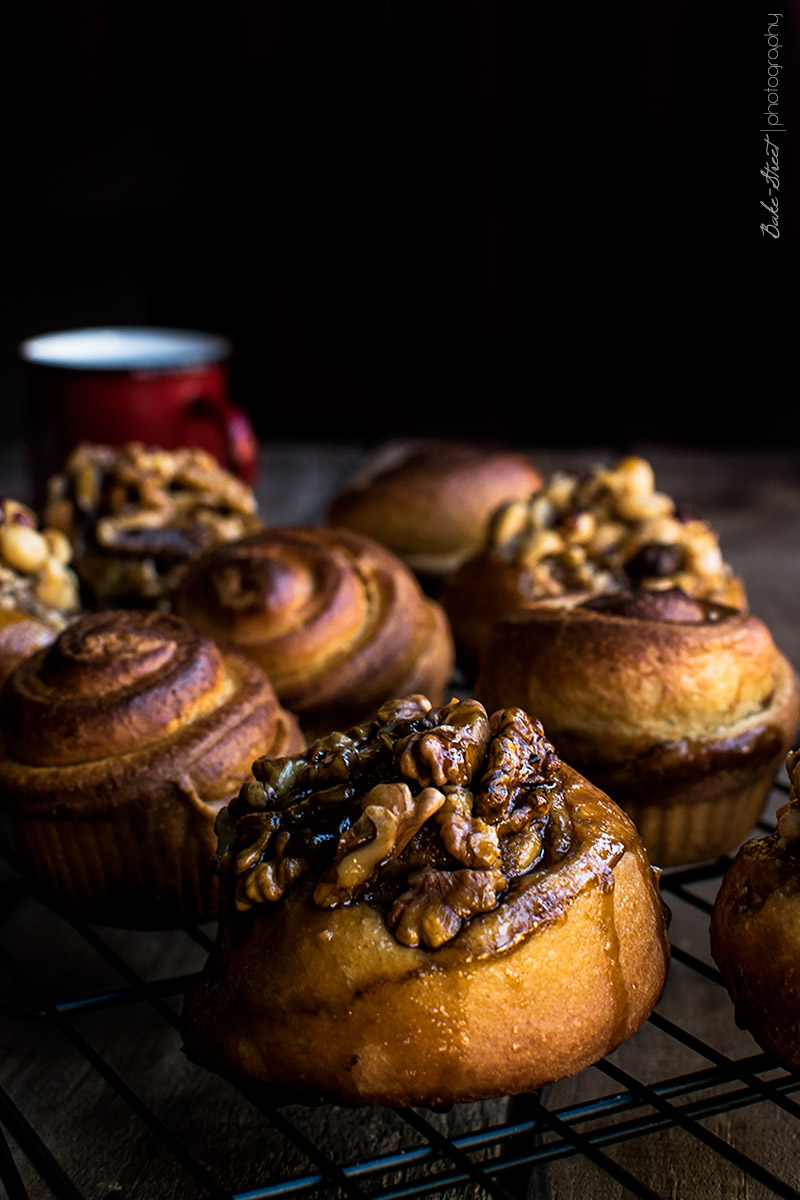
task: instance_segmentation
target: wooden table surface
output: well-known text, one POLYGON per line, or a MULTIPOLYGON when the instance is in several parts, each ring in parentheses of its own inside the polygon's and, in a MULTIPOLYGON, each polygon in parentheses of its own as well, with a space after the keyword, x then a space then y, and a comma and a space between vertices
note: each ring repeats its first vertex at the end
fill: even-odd
MULTIPOLYGON (((346 1163, 414 1145, 438 1131, 447 1137, 520 1121, 518 1142, 536 1150, 555 1136, 534 1123, 537 1102, 460 1106, 446 1114, 420 1114, 422 1135, 406 1119, 383 1110, 275 1110, 267 1121, 254 1100, 184 1056, 175 1023, 182 981, 204 962, 212 926, 193 934, 79 930, 41 906, 23 890, 6 883, 0 898, 0 1133, 0 1194, 38 1199, 62 1196, 106 1200, 200 1200, 205 1196, 254 1197, 280 1194, 282 1180, 303 1177, 294 1195, 342 1194, 316 1187, 314 1159, 297 1130, 346 1163), (69 1012, 68 1000, 95 995, 107 998, 69 1012)), ((666 895, 673 912, 672 936, 679 951, 654 1019, 599 1069, 593 1068, 546 1090, 541 1099, 552 1113, 629 1088, 673 1080, 728 1063, 748 1095, 741 1104, 687 1123, 674 1086, 646 1096, 661 1123, 625 1140, 610 1138, 599 1154, 554 1151, 542 1165, 508 1176, 487 1169, 485 1183, 457 1184, 448 1196, 503 1195, 559 1200, 653 1194, 674 1200, 756 1200, 776 1195, 800 1195, 800 1103, 790 1080, 775 1098, 767 1065, 749 1035, 736 1028, 728 996, 714 976, 707 944, 708 908, 719 882, 717 875, 666 895)), ((646 446, 635 448, 652 461, 658 488, 695 507, 717 530, 727 559, 746 581, 751 605, 795 664, 800 664, 800 455, 775 453, 721 454, 646 446)), ((327 499, 365 459, 364 447, 325 444, 266 446, 257 490, 262 512, 269 523, 315 523, 322 520, 327 499)), ((543 471, 616 459, 614 447, 531 452, 543 471)), ((26 499, 24 459, 14 447, 0 454, 2 492, 26 499)), ((487 1139, 489 1161, 505 1143, 503 1134, 487 1139)), ((400 1196, 410 1169, 406 1167, 387 1193, 400 1196)), ((430 1179, 433 1169, 420 1154, 418 1172, 430 1179)), ((593 1108, 592 1124, 610 1120, 593 1108)))

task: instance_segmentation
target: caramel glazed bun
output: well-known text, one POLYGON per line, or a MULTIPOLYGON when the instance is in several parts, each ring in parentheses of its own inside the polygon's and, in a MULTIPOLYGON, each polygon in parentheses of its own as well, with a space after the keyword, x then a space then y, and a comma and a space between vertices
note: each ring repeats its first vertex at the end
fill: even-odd
POLYGON ((214 550, 194 567, 172 600, 176 611, 212 636, 225 639, 257 662, 267 673, 282 703, 297 716, 306 735, 312 737, 367 719, 386 699, 421 690, 440 703, 452 672, 454 655, 449 625, 440 605, 426 597, 408 568, 377 542, 346 529, 298 528, 267 529, 214 550))
POLYGON ((52 645, 30 656, 11 673, 0 694, 0 802, 8 813, 22 862, 47 900, 60 909, 103 923, 139 927, 167 927, 216 915, 217 881, 210 874, 216 845, 213 827, 220 808, 235 796, 257 755, 295 752, 304 745, 293 718, 281 710, 269 682, 255 665, 236 652, 221 652, 212 641, 172 614, 118 611, 80 616, 52 645))
POLYGON ((485 540, 491 516, 500 505, 513 500, 526 499, 543 484, 541 476, 528 459, 519 453, 452 442, 423 442, 386 448, 362 475, 356 477, 332 500, 327 514, 331 524, 351 528, 384 544, 421 577, 433 583, 479 551, 485 540))
POLYGON ((664 590, 677 587, 688 594, 745 609, 748 603, 743 582, 724 561, 716 536, 706 523, 656 489, 652 466, 642 458, 629 456, 610 468, 598 467, 583 474, 557 471, 527 502, 516 501, 500 506, 493 515, 484 546, 448 579, 440 598, 452 622, 459 661, 466 670, 475 672, 495 621, 517 610, 534 606, 570 607, 593 595, 638 588, 664 590))
POLYGON ((223 902, 217 940, 204 970, 184 1000, 183 1033, 188 1053, 265 1081, 299 1099, 434 1107, 530 1090, 584 1068, 628 1038, 646 1020, 664 985, 669 951, 657 882, 634 826, 611 800, 558 760, 537 722, 515 708, 488 716, 477 701, 453 701, 438 710, 420 695, 386 703, 370 723, 320 740, 305 755, 256 762, 253 781, 218 819, 223 902))
POLYGON ((796 736, 799 714, 796 674, 758 617, 672 590, 599 596, 569 610, 530 610, 505 619, 495 627, 474 692, 488 708, 517 704, 537 713, 558 751, 601 788, 607 790, 636 822, 652 860, 661 867, 712 858, 733 848, 750 831, 761 812, 781 762, 796 736))
POLYGON ((790 802, 778 810, 776 831, 767 836, 749 841, 739 849, 722 882, 714 904, 710 927, 711 951, 734 1003, 737 1022, 752 1033, 759 1045, 780 1064, 792 1072, 800 1071, 800 844, 800 750, 788 754, 787 769, 791 783, 790 802))

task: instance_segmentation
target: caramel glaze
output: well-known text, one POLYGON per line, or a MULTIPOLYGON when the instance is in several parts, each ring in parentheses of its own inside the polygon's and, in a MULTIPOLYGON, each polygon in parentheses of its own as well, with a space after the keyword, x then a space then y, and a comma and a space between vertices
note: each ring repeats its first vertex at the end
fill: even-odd
POLYGON ((585 887, 596 886, 603 892, 614 888, 613 869, 626 851, 639 842, 635 828, 619 809, 598 792, 588 799, 585 779, 562 764, 561 777, 565 802, 573 817, 573 845, 564 857, 556 863, 540 867, 515 880, 495 910, 485 915, 472 918, 460 936, 468 958, 478 958, 507 950, 539 928, 562 918, 573 900, 585 887))
MULTIPOLYGON (((465 1099, 525 1090, 578 1069, 615 1048, 637 1028, 659 996, 669 963, 668 914, 660 898, 656 873, 647 863, 636 828, 614 803, 569 768, 562 765, 560 781, 576 835, 565 858, 520 878, 492 912, 473 918, 454 939, 435 950, 398 945, 384 927, 382 915, 362 900, 334 912, 320 910, 313 903, 314 879, 303 878, 281 902, 237 913, 225 903, 215 946, 197 984, 187 992, 183 1015, 185 1043, 191 1056, 200 1054, 289 1089, 297 1100, 330 1099, 333 1085, 337 1103, 419 1103, 435 1108, 465 1099), (572 909, 592 903, 591 938, 604 947, 601 972, 579 986, 592 989, 603 1012, 602 1031, 582 1032, 588 1044, 580 1049, 568 1034, 568 1050, 557 1050, 558 1063, 514 1063, 514 1011, 528 1011, 526 993, 531 951, 538 934, 565 927, 572 909), (402 1015, 388 1024, 413 1028, 407 1058, 417 1059, 420 1037, 430 1048, 430 1058, 443 1055, 445 1078, 434 1083, 418 1081, 416 1067, 391 1068, 387 1095, 373 1091, 363 1096, 356 1076, 376 1030, 353 1026, 353 1014, 393 1013, 393 996, 404 995, 402 1015), (282 1035, 273 1055, 274 1029, 288 1019, 288 1005, 299 1023, 320 1021, 334 1038, 353 1040, 354 1053, 335 1084, 318 1082, 313 1068, 287 1069, 282 1035), (503 1049, 485 1084, 460 1079, 478 1045, 472 992, 485 965, 504 976, 503 988, 488 1019, 496 1025, 503 1049), (631 918, 649 929, 647 981, 630 984, 631 918), (280 957, 300 940, 306 948, 298 974, 287 976, 280 957), (408 988, 439 995, 446 985, 445 1007, 417 1002, 408 1010, 408 988), (639 878, 639 899, 616 900, 617 874, 624 869, 626 892, 633 874, 639 878), (627 950, 623 951, 618 925, 623 916, 618 904, 634 906, 625 918, 627 950)), ((387 1035, 386 1052, 393 1056, 394 1031, 387 1035)), ((285 1032, 294 1038, 292 1021, 285 1032)), ((539 1020, 533 1011, 524 1020, 539 1020)))
MULTIPOLYGON (((524 938, 562 918, 575 898, 587 887, 596 886, 603 892, 614 890, 613 869, 626 851, 642 845, 635 826, 616 805, 573 770, 561 763, 557 787, 562 793, 573 822, 573 835, 570 848, 562 859, 537 867, 514 880, 492 912, 471 917, 460 932, 445 945, 425 952, 450 965, 456 960, 469 962, 510 950, 524 938)), ((230 917, 235 940, 248 936, 254 913, 235 913, 231 908, 230 917)), ((259 919, 269 920, 271 912, 287 900, 290 892, 279 901, 258 906, 259 919)), ((313 875, 295 887, 294 891, 309 891, 309 905, 317 880, 313 875)), ((356 903, 367 903, 383 916, 384 904, 374 904, 368 890, 356 903)))

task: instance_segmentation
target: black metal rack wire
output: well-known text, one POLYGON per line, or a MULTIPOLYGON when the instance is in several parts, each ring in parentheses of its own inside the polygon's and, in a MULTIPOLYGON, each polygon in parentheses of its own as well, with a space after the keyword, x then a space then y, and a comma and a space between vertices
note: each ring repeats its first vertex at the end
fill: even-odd
MULTIPOLYGON (((714 1128, 713 1118, 763 1104, 791 1121, 800 1118, 800 1078, 784 1072, 750 1042, 741 1056, 728 1055, 694 1031, 676 1001, 658 1006, 647 1023, 651 1034, 698 1062, 691 1068, 649 1080, 649 1051, 636 1049, 642 1033, 584 1074, 586 1097, 560 1102, 558 1085, 539 1094, 472 1106, 457 1106, 448 1116, 424 1111, 369 1110, 369 1118, 352 1110, 329 1110, 320 1128, 314 1111, 286 1105, 260 1085, 186 1058, 177 1036, 170 1050, 183 1074, 192 1073, 195 1099, 213 1084, 214 1102, 227 1112, 233 1096, 248 1116, 239 1118, 242 1162, 228 1144, 222 1173, 214 1149, 191 1137, 191 1114, 175 1121, 115 1062, 106 1047, 130 1029, 131 1014, 146 1009, 154 1030, 160 1024, 177 1035, 179 1002, 193 972, 146 979, 137 960, 136 934, 109 936, 109 931, 70 922, 85 955, 94 955, 122 981, 117 985, 64 996, 52 995, 47 982, 34 976, 14 935, 3 939, 0 926, 0 1018, 22 1031, 45 1027, 48 1038, 61 1039, 89 1072, 94 1074, 157 1144, 162 1174, 174 1171, 177 1182, 170 1195, 217 1200, 270 1200, 277 1197, 347 1197, 356 1200, 405 1200, 426 1196, 469 1196, 511 1200, 548 1195, 547 1172, 559 1164, 574 1171, 588 1163, 599 1173, 597 1194, 656 1198, 676 1195, 660 1187, 648 1165, 650 1140, 665 1130, 679 1130, 696 1143, 698 1157, 711 1155, 749 1180, 757 1194, 800 1198, 800 1178, 788 1154, 783 1165, 761 1159, 752 1145, 735 1145, 714 1128), (277 1138, 282 1149, 275 1157, 254 1164, 252 1144, 270 1145, 277 1138), (87 1025, 93 1014, 103 1014, 104 1041, 99 1047, 87 1025), (353 1131, 369 1124, 369 1150, 365 1153, 353 1131), (635 1145, 638 1154, 618 1155, 625 1144, 635 1145)), ((137 1200, 147 1192, 130 1193, 116 1182, 104 1190, 82 1183, 74 1166, 74 1145, 68 1164, 63 1161, 62 1133, 53 1145, 39 1129, 29 1093, 6 1080, 0 1064, 0 1181, 9 1200, 56 1196, 57 1200, 137 1200)), ((732 1009, 717 969, 691 938, 684 939, 682 914, 693 913, 702 928, 729 858, 662 874, 662 892, 673 913, 673 969, 664 996, 669 998, 675 972, 687 972, 708 984, 723 1022, 733 1023, 732 1009)), ((6 876, 0 883, 0 914, 7 917, 19 903, 37 904, 8 857, 6 876)), ((211 945, 206 929, 186 931, 201 958, 211 945)), ((74 1119, 87 1134, 82 1156, 90 1159, 96 1149, 83 1113, 74 1119)), ((772 802, 784 800, 787 787, 778 781, 772 802)), ((37 921, 62 921, 42 906, 37 921)))

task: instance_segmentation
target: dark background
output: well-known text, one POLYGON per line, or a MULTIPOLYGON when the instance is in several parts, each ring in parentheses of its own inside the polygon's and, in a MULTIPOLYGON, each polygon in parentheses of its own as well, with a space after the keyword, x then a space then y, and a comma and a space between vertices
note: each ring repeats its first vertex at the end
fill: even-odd
POLYGON ((4 0, 0 3, 6 204, 0 342, 3 436, 22 429, 27 394, 15 347, 26 335, 83 324, 161 324, 218 331, 234 339, 234 391, 264 437, 376 440, 393 434, 428 433, 531 444, 660 442, 747 447, 783 445, 795 435, 798 185, 797 8, 783 10, 781 238, 762 237, 764 36, 770 1, 736 8, 677 0, 549 10, 476 0, 233 0, 201 6, 116 0, 4 0))

